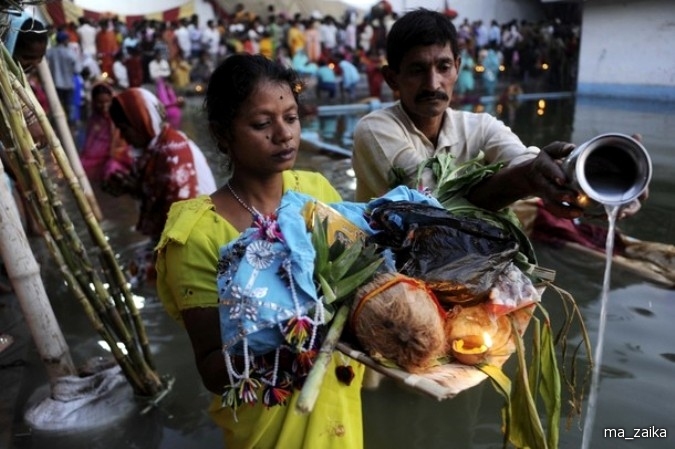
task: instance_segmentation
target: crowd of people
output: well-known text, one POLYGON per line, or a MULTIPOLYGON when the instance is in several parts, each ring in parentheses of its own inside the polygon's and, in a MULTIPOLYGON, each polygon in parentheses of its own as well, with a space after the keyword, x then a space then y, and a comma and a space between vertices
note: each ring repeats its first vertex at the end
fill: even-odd
MULTIPOLYGON (((55 40, 71 48, 79 57, 84 76, 82 82, 85 87, 100 76, 104 76, 118 88, 137 87, 162 81, 180 94, 191 92, 195 86, 204 86, 217 63, 228 55, 241 52, 260 54, 294 69, 307 79, 319 97, 325 93, 328 100, 353 101, 355 87, 362 76, 367 80, 368 96, 381 98, 384 81, 380 68, 386 64, 385 43, 387 34, 399 16, 387 1, 382 0, 365 15, 348 8, 341 18, 314 12, 308 15, 277 12, 273 5, 268 6, 266 15, 254 15, 240 3, 229 13, 222 11, 219 17, 201 21, 197 15, 169 22, 142 20, 131 23, 122 22, 115 16, 104 17, 95 22, 82 16, 77 23, 69 23, 56 30, 55 40)), ((532 80, 544 80, 540 88, 554 90, 571 90, 575 81, 580 28, 578 24, 562 22, 558 19, 536 21, 512 20, 504 23, 465 19, 458 26, 459 43, 462 51, 462 74, 457 87, 458 94, 484 93, 494 95, 498 78, 511 83, 526 83, 532 80)), ((79 98, 81 105, 88 97, 86 93, 79 98)))

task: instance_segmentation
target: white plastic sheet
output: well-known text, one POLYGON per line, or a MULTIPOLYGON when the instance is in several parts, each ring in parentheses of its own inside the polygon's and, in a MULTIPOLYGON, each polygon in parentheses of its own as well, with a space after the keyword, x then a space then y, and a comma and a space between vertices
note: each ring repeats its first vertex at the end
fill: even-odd
POLYGON ((180 7, 194 0, 119 0, 112 2, 109 0, 74 0, 75 5, 86 10, 103 13, 107 12, 114 13, 118 15, 143 15, 155 13, 171 9, 180 7))

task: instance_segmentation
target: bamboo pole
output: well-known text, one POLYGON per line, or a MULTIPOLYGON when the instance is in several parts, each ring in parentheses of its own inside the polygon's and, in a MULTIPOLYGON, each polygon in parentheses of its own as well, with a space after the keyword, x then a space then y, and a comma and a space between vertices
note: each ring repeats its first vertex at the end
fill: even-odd
POLYGON ((23 75, 3 46, 4 58, 0 58, 0 72, 4 72, 5 76, 0 76, 0 95, 4 113, 0 125, 7 152, 23 194, 29 192, 31 210, 41 223, 45 240, 62 274, 93 325, 108 345, 138 396, 155 397, 167 388, 154 370, 146 334, 127 281, 84 195, 61 145, 43 111, 26 82, 23 75), (107 269, 113 272, 118 283, 116 291, 123 291, 125 302, 121 302, 118 294, 113 299, 89 260, 88 254, 66 212, 52 180, 43 163, 42 158, 25 126, 22 113, 22 107, 16 98, 21 98, 37 117, 55 157, 84 217, 91 235, 102 250, 108 265, 107 269), (120 314, 120 310, 130 311, 134 324, 130 332, 120 314), (116 345, 119 340, 124 344, 126 354, 116 345), (137 351, 140 346, 142 354, 137 351))
MULTIPOLYGON (((54 385, 59 378, 77 373, 64 337, 54 315, 40 275, 40 270, 25 235, 22 224, 14 205, 14 200, 5 182, 0 182, 0 252, 10 280, 40 356, 45 365, 50 384, 54 385)), ((4 167, 0 160, 0 177, 5 176, 4 167)))
POLYGON ((78 181, 84 192, 84 194, 90 204, 94 216, 100 221, 103 217, 94 193, 81 163, 72 135, 65 112, 62 106, 55 88, 53 79, 46 60, 43 58, 38 66, 38 72, 52 111, 52 115, 57 127, 61 142, 78 181))

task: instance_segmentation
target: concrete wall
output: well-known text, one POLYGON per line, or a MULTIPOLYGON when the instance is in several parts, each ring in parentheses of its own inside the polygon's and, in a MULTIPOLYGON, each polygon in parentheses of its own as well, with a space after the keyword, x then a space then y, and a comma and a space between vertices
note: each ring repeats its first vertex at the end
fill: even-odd
POLYGON ((577 93, 581 96, 596 96, 645 99, 671 101, 675 100, 675 1, 667 0, 589 0, 583 4, 583 12, 577 93))

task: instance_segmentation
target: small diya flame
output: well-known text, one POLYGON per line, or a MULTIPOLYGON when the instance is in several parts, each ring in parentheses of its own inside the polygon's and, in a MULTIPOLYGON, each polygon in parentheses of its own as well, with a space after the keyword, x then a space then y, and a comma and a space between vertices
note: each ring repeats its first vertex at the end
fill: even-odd
POLYGON ((492 340, 490 336, 486 331, 481 335, 469 335, 453 340, 451 347, 451 352, 454 358, 463 364, 470 365, 475 365, 484 362, 492 344, 492 340))

